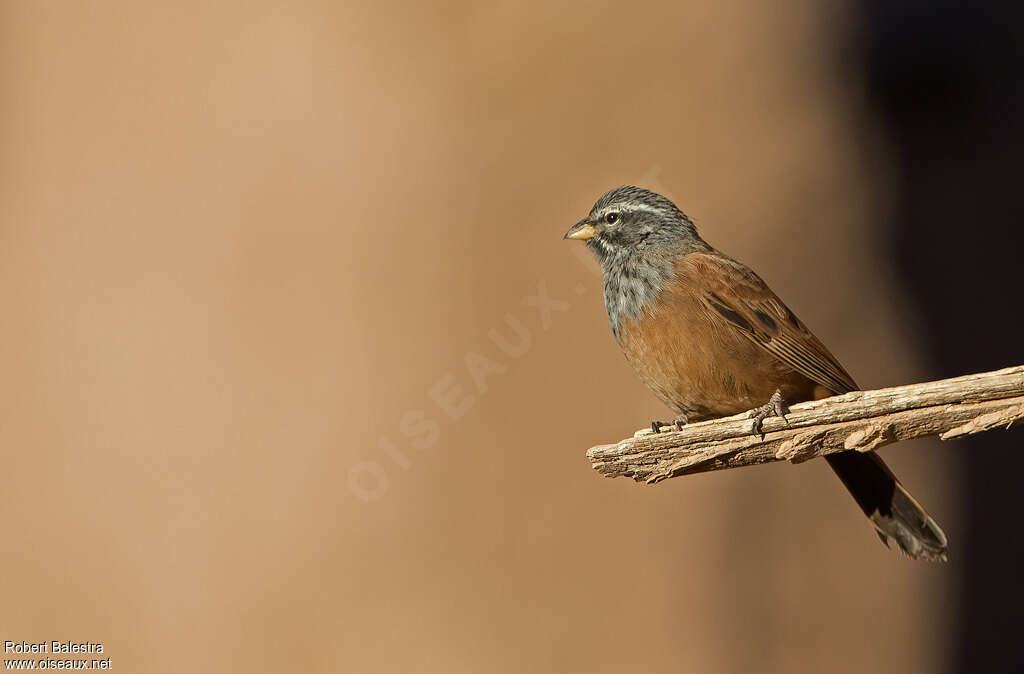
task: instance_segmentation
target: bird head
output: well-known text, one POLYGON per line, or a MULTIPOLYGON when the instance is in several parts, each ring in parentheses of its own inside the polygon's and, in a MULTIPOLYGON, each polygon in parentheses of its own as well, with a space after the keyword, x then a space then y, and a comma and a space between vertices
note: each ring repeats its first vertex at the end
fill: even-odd
POLYGON ((607 192, 597 201, 586 218, 581 220, 568 230, 563 238, 585 240, 601 261, 607 258, 648 250, 661 252, 665 248, 698 247, 696 241, 706 246, 700 239, 691 220, 668 198, 646 189, 632 186, 623 186, 607 192))

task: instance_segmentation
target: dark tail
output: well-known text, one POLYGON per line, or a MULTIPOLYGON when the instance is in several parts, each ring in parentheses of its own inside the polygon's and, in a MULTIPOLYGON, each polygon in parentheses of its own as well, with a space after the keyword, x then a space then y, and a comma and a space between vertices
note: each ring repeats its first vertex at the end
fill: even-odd
POLYGON ((828 462, 876 528, 883 542, 888 546, 888 539, 893 539, 906 554, 915 559, 924 559, 934 561, 946 561, 947 539, 942 530, 898 481, 880 457, 874 452, 845 451, 825 456, 828 462))

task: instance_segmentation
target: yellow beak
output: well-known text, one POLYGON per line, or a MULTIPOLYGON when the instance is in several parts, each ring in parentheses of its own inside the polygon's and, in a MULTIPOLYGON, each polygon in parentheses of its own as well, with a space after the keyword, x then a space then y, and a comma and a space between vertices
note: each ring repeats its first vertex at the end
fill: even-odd
POLYGON ((567 239, 586 240, 594 237, 598 233, 594 226, 585 220, 582 220, 570 228, 563 238, 567 239))

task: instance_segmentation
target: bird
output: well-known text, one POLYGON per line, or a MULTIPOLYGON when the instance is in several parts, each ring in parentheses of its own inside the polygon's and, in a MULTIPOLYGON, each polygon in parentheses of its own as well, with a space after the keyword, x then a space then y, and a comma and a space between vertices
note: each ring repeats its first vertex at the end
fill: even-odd
MULTIPOLYGON (((770 416, 784 416, 787 405, 860 390, 850 375, 823 344, 751 268, 708 245, 700 236, 690 218, 666 197, 641 187, 621 186, 601 195, 587 216, 568 229, 563 238, 584 241, 601 265, 604 304, 613 334, 629 364, 653 394, 678 415, 672 422, 652 421, 655 434, 663 428, 747 412, 753 417, 752 432, 760 433, 762 420, 770 416)), ((849 450, 828 454, 825 458, 888 547, 891 540, 912 559, 946 561, 947 536, 897 479, 877 453, 849 450)))

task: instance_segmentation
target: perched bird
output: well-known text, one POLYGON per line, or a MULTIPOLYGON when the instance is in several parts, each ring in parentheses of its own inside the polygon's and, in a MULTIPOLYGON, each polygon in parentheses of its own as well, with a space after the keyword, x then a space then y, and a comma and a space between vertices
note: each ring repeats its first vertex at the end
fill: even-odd
MULTIPOLYGON (((859 389, 851 377, 816 337, 750 268, 711 247, 699 236, 691 220, 671 200, 645 189, 625 185, 602 195, 586 217, 569 229, 564 238, 585 241, 602 265, 605 307, 616 339, 630 364, 656 396, 679 415, 673 422, 677 428, 683 424, 752 410, 754 431, 759 432, 762 419, 772 415, 782 415, 786 404, 822 398, 859 389)), ((913 559, 945 560, 947 536, 874 452, 864 453, 851 450, 827 455, 826 459, 872 523, 886 546, 891 538, 913 559)), ((670 423, 654 421, 651 428, 656 432, 670 423)))

